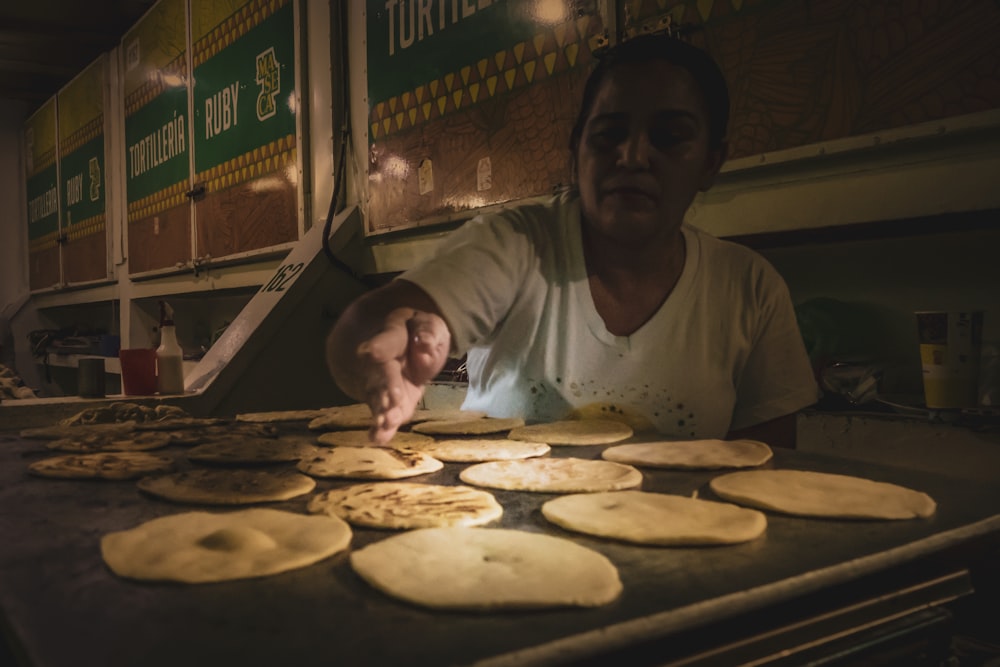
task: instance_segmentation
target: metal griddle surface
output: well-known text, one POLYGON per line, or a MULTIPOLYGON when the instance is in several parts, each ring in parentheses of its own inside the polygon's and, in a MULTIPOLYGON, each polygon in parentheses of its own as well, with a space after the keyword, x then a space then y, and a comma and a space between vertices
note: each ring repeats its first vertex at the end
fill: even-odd
MULTIPOLYGON (((203 508, 172 504, 139 494, 132 481, 67 481, 35 478, 25 473, 28 462, 50 454, 42 442, 0 435, 0 603, 4 626, 16 648, 38 667, 232 664, 237 665, 447 665, 491 661, 497 664, 553 663, 597 650, 679 632, 809 593, 831 588, 1000 531, 1000 488, 914 471, 781 450, 766 467, 803 469, 854 475, 900 484, 929 493, 938 503, 938 513, 930 519, 894 522, 817 520, 769 514, 766 536, 745 545, 702 548, 643 547, 572 534, 547 523, 538 509, 552 494, 493 491, 506 511, 498 526, 562 536, 605 554, 618 568, 625 588, 619 600, 600 608, 498 613, 442 613, 411 606, 374 591, 350 570, 347 551, 307 568, 265 578, 204 585, 152 584, 119 579, 104 566, 99 549, 100 536, 159 516, 203 508)), ((706 483, 719 472, 672 472, 644 469, 643 490, 713 498, 706 483)), ((463 464, 446 464, 444 470, 412 480, 455 485, 463 464)), ((355 528, 351 548, 359 548, 394 532, 355 528)), ((552 455, 598 458, 603 447, 554 447, 552 455)), ((309 496, 267 506, 303 513, 309 496)), ((352 482, 319 479, 316 493, 352 482)), ((184 447, 168 447, 185 468, 184 447)))

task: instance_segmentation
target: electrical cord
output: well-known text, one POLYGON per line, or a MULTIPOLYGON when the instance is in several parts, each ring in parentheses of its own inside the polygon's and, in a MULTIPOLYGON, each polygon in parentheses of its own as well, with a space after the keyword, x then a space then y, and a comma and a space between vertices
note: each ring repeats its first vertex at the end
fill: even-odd
MULTIPOLYGON (((337 160, 335 164, 335 176, 333 193, 324 226, 322 246, 325 255, 332 265, 351 276, 360 283, 371 289, 377 286, 370 278, 360 273, 334 253, 330 245, 330 240, 334 217, 340 209, 338 205, 343 190, 346 185, 347 146, 351 138, 350 110, 346 94, 342 98, 342 110, 344 121, 341 131, 341 138, 337 160)), ((339 59, 341 82, 348 81, 348 46, 344 34, 340 36, 341 51, 339 59)), ((341 13, 339 24, 342 34, 347 21, 346 3, 340 3, 341 13)))

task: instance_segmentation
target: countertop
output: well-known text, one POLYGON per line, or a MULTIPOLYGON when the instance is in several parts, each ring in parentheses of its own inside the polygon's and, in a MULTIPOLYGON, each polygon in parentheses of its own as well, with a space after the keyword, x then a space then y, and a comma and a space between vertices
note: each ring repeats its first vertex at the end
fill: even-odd
MULTIPOLYGON (((243 665, 526 665, 561 664, 651 640, 683 636, 695 629, 812 595, 821 595, 901 567, 927 561, 1000 534, 1000 486, 928 472, 781 449, 765 467, 800 469, 855 475, 900 484, 931 494, 939 505, 932 518, 897 522, 806 519, 769 513, 766 535, 742 545, 701 548, 644 547, 573 534, 547 523, 538 509, 552 494, 494 491, 505 512, 495 526, 559 535, 605 554, 619 569, 625 591, 617 601, 599 608, 497 613, 440 613, 416 607, 377 593, 352 572, 346 551, 309 567, 266 578, 201 585, 139 583, 118 578, 103 564, 98 547, 101 536, 159 516, 203 508, 169 503, 140 494, 132 481, 51 480, 27 475, 29 461, 49 455, 43 442, 0 435, 0 610, 15 653, 37 667, 234 664, 243 665)), ((678 472, 643 469, 643 490, 713 498, 706 483, 721 471, 678 472)), ((443 470, 411 481, 456 484, 463 464, 446 464, 443 470)), ((602 447, 553 447, 552 456, 599 458, 602 447)), ((355 528, 350 549, 390 536, 394 532, 355 528)), ((266 506, 303 513, 310 495, 266 506)), ((352 482, 320 479, 314 494, 352 482)), ((185 466, 183 446, 167 448, 185 466)))

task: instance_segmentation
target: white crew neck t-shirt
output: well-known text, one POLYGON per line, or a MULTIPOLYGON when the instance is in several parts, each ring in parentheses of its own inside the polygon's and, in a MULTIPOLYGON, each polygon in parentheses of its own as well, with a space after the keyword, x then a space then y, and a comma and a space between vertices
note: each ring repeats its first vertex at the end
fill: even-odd
POLYGON ((451 330, 453 355, 468 354, 469 387, 463 407, 498 417, 522 417, 529 422, 554 421, 582 408, 592 414, 620 410, 644 416, 661 434, 678 438, 722 438, 729 432, 792 413, 817 401, 818 392, 785 283, 769 263, 753 251, 685 225, 686 263, 675 287, 655 314, 629 337, 610 334, 593 303, 584 261, 579 203, 575 193, 563 193, 545 201, 474 218, 449 235, 432 259, 400 276, 422 287, 436 302, 451 330))

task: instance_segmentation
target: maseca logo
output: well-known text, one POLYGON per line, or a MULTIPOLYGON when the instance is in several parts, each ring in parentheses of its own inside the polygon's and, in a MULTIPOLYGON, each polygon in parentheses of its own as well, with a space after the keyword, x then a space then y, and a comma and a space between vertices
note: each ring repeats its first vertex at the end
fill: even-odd
POLYGON ((280 91, 280 65, 276 59, 273 46, 256 56, 256 83, 261 87, 257 99, 256 112, 258 120, 264 120, 276 114, 276 104, 275 99, 280 91))

